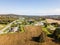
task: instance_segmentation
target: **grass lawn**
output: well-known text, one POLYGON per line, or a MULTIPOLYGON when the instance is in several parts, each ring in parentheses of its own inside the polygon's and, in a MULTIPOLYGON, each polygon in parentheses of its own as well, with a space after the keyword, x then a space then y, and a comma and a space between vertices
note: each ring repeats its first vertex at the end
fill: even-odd
POLYGON ((0 24, 0 30, 4 28, 6 25, 4 24, 0 24))
POLYGON ((42 29, 45 33, 46 31, 46 34, 52 34, 46 29, 48 28, 42 27, 42 29))

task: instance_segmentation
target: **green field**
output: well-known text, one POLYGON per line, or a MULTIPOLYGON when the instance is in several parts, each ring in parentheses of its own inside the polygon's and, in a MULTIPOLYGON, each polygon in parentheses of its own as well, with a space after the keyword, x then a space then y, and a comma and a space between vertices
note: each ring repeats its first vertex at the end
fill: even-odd
POLYGON ((4 28, 6 25, 7 24, 0 24, 0 30, 4 28))
POLYGON ((42 29, 45 33, 46 31, 46 34, 52 34, 46 29, 48 28, 42 27, 42 29))

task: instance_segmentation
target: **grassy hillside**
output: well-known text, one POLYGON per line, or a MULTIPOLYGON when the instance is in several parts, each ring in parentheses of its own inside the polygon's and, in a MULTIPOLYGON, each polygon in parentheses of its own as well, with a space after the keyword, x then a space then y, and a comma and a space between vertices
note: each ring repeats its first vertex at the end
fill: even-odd
MULTIPOLYGON (((59 43, 55 42, 55 39, 54 38, 51 38, 52 35, 51 34, 55 31, 55 28, 60 27, 55 25, 51 25, 50 23, 47 23, 47 21, 45 20, 45 18, 50 18, 50 16, 25 16, 24 15, 22 16, 22 15, 15 15, 16 14, 0 15, 0 30, 2 29, 2 31, 0 31, 1 34, 0 34, 0 45, 59 45, 59 43), (53 32, 51 33, 51 32, 53 32), (56 27, 55 26, 56 26, 56 27), (4 27, 5 27, 5 28, 4 27), (53 29, 53 30, 52 30, 53 29), (2 32, 2 33, 1 32, 2 32)), ((57 33, 59 32, 60 29, 58 30, 57 33)), ((55 18, 56 19, 55 16, 53 16, 54 18, 53 19, 55 18)), ((58 35, 60 35, 60 33, 58 35)), ((52 18, 52 17, 51 17, 52 18)), ((54 35, 53 36, 54 36, 54 35)))
POLYGON ((25 30, 25 32, 21 32, 23 33, 19 32, 14 33, 4 34, 0 35, 0 45, 38 45, 40 43, 33 41, 32 42, 32 37, 33 37, 37 36, 41 34, 41 28, 38 26, 28 26, 24 28, 25 30), (28 31, 28 29, 29 29, 29 30, 28 31), (40 32, 40 33, 39 34, 39 32, 40 32))

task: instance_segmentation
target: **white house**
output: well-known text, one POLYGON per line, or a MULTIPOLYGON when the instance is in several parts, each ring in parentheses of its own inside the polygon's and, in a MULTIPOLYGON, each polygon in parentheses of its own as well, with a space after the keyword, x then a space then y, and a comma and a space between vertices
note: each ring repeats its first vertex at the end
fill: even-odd
POLYGON ((19 28, 17 27, 13 27, 13 30, 12 28, 13 32, 17 32, 19 28))

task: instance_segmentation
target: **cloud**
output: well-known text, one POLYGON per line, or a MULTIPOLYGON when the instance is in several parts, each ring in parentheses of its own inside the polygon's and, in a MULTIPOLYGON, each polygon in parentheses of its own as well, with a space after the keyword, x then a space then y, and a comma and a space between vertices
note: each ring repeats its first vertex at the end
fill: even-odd
POLYGON ((10 13, 14 14, 25 15, 60 15, 60 8, 55 8, 57 9, 49 9, 41 10, 43 9, 39 10, 35 10, 31 9, 25 10, 19 10, 7 11, 0 11, 0 14, 12 14, 10 13))
POLYGON ((47 15, 60 15, 60 9, 47 9, 49 10, 45 10, 41 12, 40 13, 40 14, 47 15))
POLYGON ((56 8, 58 9, 53 9, 41 10, 30 10, 22 11, 22 14, 33 15, 60 15, 60 8, 56 8))

